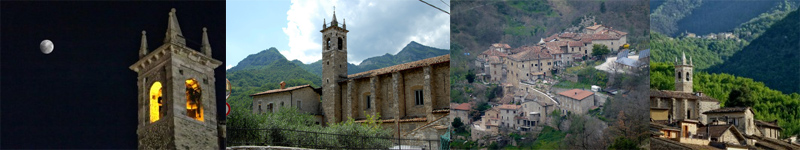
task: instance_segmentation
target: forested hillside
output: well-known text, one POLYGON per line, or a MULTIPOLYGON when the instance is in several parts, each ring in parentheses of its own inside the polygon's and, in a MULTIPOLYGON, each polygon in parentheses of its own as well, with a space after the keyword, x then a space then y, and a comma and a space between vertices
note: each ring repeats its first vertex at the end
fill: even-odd
MULTIPOLYGON (((354 74, 366 71, 377 69, 424 59, 427 58, 450 54, 450 51, 445 49, 440 49, 420 44, 414 41, 413 41, 408 44, 399 52, 395 55, 390 54, 386 54, 381 56, 377 56, 365 59, 358 65, 348 63, 348 74, 354 74)), ((315 74, 320 77, 322 76, 322 70, 321 59, 315 62, 310 64, 304 64, 298 60, 291 61, 305 70, 315 74)))
POLYGON ((769 13, 782 9, 788 5, 796 9, 800 0, 769 0, 747 1, 731 1, 709 0, 665 0, 651 3, 661 4, 650 8, 656 8, 651 10, 651 23, 650 21, 651 30, 673 37, 677 36, 685 32, 695 33, 699 35, 705 35, 710 33, 729 32, 733 31, 742 24, 769 13))
MULTIPOLYGON (((693 90, 696 92, 701 92, 719 100, 722 106, 727 106, 731 98, 731 92, 736 91, 740 93, 746 93, 738 97, 744 97, 748 100, 749 106, 753 108, 756 119, 767 121, 779 120, 778 125, 784 129, 781 133, 783 138, 794 135, 800 134, 800 103, 800 94, 796 93, 789 94, 785 94, 779 91, 771 89, 762 83, 749 78, 740 77, 724 73, 717 74, 715 73, 711 74, 700 71, 696 71, 693 76, 693 90)), ((650 88, 662 90, 674 90, 674 65, 670 63, 651 62, 650 73, 650 88)))
POLYGON ((742 50, 734 55, 726 62, 712 69, 713 72, 723 72, 755 79, 763 82, 768 86, 774 89, 782 91, 786 93, 800 92, 800 44, 800 11, 795 11, 790 13, 782 20, 775 23, 765 32, 742 50))
POLYGON ((718 65, 723 63, 737 52, 741 51, 741 48, 749 44, 745 41, 730 39, 710 39, 696 38, 680 37, 672 38, 656 32, 652 32, 650 45, 651 49, 651 60, 655 62, 675 62, 677 57, 679 60, 683 52, 687 55, 687 59, 692 58, 693 63, 695 66, 694 68, 698 70, 703 70, 715 65, 718 65))

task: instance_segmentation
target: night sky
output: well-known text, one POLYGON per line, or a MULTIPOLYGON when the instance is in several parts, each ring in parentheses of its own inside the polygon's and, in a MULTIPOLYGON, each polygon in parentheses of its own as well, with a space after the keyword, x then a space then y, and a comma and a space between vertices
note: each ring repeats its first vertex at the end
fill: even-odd
MULTIPOLYGON (((178 20, 189 47, 200 51, 203 27, 207 27, 214 58, 225 63, 225 2, 5 2, 0 5, 0 86, 1 133, 0 146, 7 148, 137 148, 136 126, 137 122, 137 73, 127 68, 138 60, 142 29, 147 31, 148 49, 152 50, 163 44, 170 8, 176 8, 178 20), (39 43, 46 38, 54 42, 55 50, 46 56, 39 50, 39 43)), ((225 104, 224 99, 224 73, 226 63, 215 69, 217 103, 219 119, 224 119, 225 104)))

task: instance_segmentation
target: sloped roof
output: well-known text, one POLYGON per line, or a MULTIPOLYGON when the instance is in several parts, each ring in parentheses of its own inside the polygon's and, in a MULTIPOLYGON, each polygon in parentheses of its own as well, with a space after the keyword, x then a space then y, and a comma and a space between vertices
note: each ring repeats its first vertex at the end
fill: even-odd
POLYGON ((755 120, 756 127, 757 126, 762 126, 774 128, 781 130, 782 130, 782 128, 776 124, 775 124, 771 122, 767 122, 759 120, 755 120))
POLYGON ((571 89, 573 90, 568 90, 557 94, 561 95, 577 100, 582 100, 585 98, 594 94, 593 92, 583 90, 579 89, 571 89))
POLYGON ((469 103, 461 103, 463 104, 459 104, 455 107, 452 109, 459 110, 464 110, 469 111, 471 108, 471 104, 469 103))
POLYGON ((731 124, 727 124, 729 125, 713 125, 698 127, 697 132, 699 134, 706 135, 707 132, 710 138, 719 138, 723 133, 727 131, 731 128, 733 128, 733 125, 731 124), (707 131, 708 129, 708 133, 707 131))
POLYGON ((647 50, 643 50, 639 52, 639 59, 646 58, 646 57, 650 57, 650 49, 645 49, 647 50))
POLYGON ((518 109, 522 106, 518 105, 513 105, 505 104, 497 107, 500 109, 503 109, 514 110, 518 109))
POLYGON ((277 93, 291 91, 301 89, 306 87, 313 88, 309 85, 302 85, 300 86, 290 87, 283 89, 275 89, 266 91, 253 94, 249 95, 252 96, 250 97, 255 96, 269 94, 273 93, 277 93))
POLYGON ((716 99, 705 95, 701 95, 699 96, 695 94, 677 91, 657 90, 650 89, 650 97, 667 98, 675 98, 682 99, 680 98, 693 99, 699 100, 703 101, 718 102, 720 101, 716 99))
POLYGON ((487 62, 494 63, 501 63, 500 59, 501 60, 498 56, 490 56, 487 58, 487 62))
POLYGON ((716 113, 723 113, 740 112, 744 112, 749 109, 751 108, 749 107, 723 107, 725 108, 721 108, 708 111, 704 112, 703 113, 703 114, 716 113))
POLYGON ((538 59, 551 59, 552 55, 541 50, 541 48, 537 46, 523 46, 525 47, 520 47, 517 49, 524 49, 522 52, 509 56, 512 60, 519 61, 524 61, 538 59))
POLYGON ((349 75, 347 79, 338 82, 360 78, 369 77, 373 76, 401 71, 430 65, 442 63, 450 63, 450 55, 446 54, 441 56, 433 57, 417 61, 406 63, 388 67, 382 68, 377 69, 349 75))
POLYGON ((576 35, 575 33, 567 32, 566 33, 562 33, 557 37, 566 38, 571 38, 576 36, 576 35))
POLYGON ((629 33, 617 30, 609 29, 610 32, 616 32, 618 34, 622 35, 626 35, 629 33))
POLYGON ((568 42, 567 46, 568 45, 571 47, 580 47, 584 46, 583 43, 584 42, 578 41, 568 41, 568 42))
POLYGON ((543 41, 548 42, 549 42, 555 39, 557 39, 555 38, 559 35, 558 34, 554 34, 550 36, 544 39, 546 40, 543 41))

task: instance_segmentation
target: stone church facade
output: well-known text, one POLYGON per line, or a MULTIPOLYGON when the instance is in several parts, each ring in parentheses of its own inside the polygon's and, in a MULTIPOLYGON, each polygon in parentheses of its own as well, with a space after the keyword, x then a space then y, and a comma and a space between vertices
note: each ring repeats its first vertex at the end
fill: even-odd
MULTIPOLYGON (((451 121, 449 115, 450 75, 449 65, 450 59, 449 55, 438 56, 421 60, 349 75, 347 73, 347 35, 348 31, 345 22, 339 23, 334 12, 333 19, 330 23, 323 23, 322 36, 322 81, 321 94, 310 91, 316 90, 307 85, 267 91, 250 95, 254 97, 253 111, 258 112, 256 107, 259 100, 265 105, 270 102, 277 102, 287 98, 280 98, 273 96, 284 91, 297 91, 305 89, 305 93, 321 99, 315 106, 322 107, 316 111, 312 108, 302 111, 314 114, 321 114, 325 124, 338 123, 352 119, 356 122, 365 122, 368 116, 379 115, 378 122, 387 129, 395 130, 395 136, 413 139, 436 139, 445 132, 451 121), (269 100, 260 97, 275 97, 269 100)), ((431 143, 409 143, 403 145, 426 145, 431 143)), ((302 101, 303 105, 315 105, 308 103, 302 101)))
POLYGON ((211 57, 211 50, 205 27, 203 31, 203 35, 201 52, 186 46, 186 41, 183 35, 173 8, 169 14, 168 27, 163 44, 151 52, 147 50, 146 31, 142 31, 142 40, 139 55, 139 60, 128 68, 137 73, 138 97, 138 119, 137 129, 138 149, 219 149, 219 133, 225 128, 218 126, 216 106, 214 69, 223 63, 211 57))
POLYGON ((693 66, 690 58, 689 62, 688 64, 684 53, 679 63, 676 58, 675 67, 675 83, 676 91, 660 90, 650 90, 650 102, 651 112, 659 110, 667 109, 667 116, 666 121, 671 122, 684 119, 696 120, 704 124, 708 124, 708 117, 702 113, 719 108, 719 101, 700 92, 693 92, 692 87, 692 70, 693 66))

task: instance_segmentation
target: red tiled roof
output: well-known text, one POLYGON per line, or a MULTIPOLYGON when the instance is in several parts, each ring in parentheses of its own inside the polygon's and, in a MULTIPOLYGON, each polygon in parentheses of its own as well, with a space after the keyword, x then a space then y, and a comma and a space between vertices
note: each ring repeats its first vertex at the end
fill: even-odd
POLYGON ((520 47, 517 49, 526 49, 521 52, 510 56, 509 58, 511 58, 516 61, 524 61, 536 59, 551 59, 552 55, 541 50, 541 48, 537 46, 523 46, 525 47, 520 47))
POLYGON ((411 69, 420 67, 434 65, 432 64, 446 63, 450 62, 450 55, 448 54, 446 55, 438 56, 425 59, 417 61, 406 63, 388 67, 367 71, 350 75, 349 74, 347 80, 361 78, 390 73, 411 69))
POLYGON ((505 104, 497 107, 500 109, 504 109, 515 110, 520 108, 522 106, 518 105, 513 105, 505 104))
POLYGON ((544 39, 546 40, 543 41, 548 42, 554 40, 552 39, 557 39, 555 38, 559 35, 558 34, 554 34, 550 36, 544 39))
POLYGON ((501 60, 498 56, 490 56, 487 58, 487 62, 494 63, 501 63, 500 59, 501 60))
POLYGON ((566 33, 562 33, 558 36, 560 37, 563 38, 571 38, 575 36, 577 34, 569 32, 568 32, 566 33))
POLYGON ((469 111, 471 108, 471 104, 469 103, 464 103, 460 104, 453 108, 453 109, 458 110, 464 110, 469 111))
POLYGON ((283 89, 275 89, 266 91, 253 94, 249 95, 252 96, 250 97, 255 96, 267 94, 283 92, 295 90, 307 87, 311 88, 311 86, 309 85, 302 85, 300 86, 290 87, 283 89))
POLYGON ((558 94, 577 100, 582 100, 585 98, 594 94, 593 92, 583 90, 579 89, 573 89, 571 90, 570 90, 558 93, 558 94))
POLYGON ((616 32, 618 34, 622 35, 626 35, 629 33, 617 30, 610 30, 610 32, 616 32))

